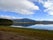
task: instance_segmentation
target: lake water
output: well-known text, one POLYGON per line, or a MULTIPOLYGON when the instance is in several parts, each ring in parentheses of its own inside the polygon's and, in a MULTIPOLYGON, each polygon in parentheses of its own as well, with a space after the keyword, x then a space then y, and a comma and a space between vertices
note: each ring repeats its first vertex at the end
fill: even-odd
POLYGON ((34 25, 25 27, 19 26, 14 26, 14 25, 11 27, 16 27, 27 28, 39 29, 48 30, 53 30, 53 25, 43 25, 39 24, 41 25, 34 25))

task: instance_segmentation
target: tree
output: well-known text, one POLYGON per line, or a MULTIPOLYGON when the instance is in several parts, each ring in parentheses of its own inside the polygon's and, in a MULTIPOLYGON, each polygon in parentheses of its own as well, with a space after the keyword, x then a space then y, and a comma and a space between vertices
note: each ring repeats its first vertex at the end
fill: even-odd
POLYGON ((0 25, 3 26, 9 26, 13 24, 13 21, 9 19, 4 19, 0 18, 0 25))

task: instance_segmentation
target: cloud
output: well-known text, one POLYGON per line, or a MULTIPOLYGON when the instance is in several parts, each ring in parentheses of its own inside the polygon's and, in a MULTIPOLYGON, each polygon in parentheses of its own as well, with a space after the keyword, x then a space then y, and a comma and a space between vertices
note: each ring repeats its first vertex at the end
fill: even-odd
POLYGON ((43 11, 46 12, 50 15, 53 15, 53 0, 38 0, 37 2, 44 4, 43 5, 46 9, 43 11))
POLYGON ((0 15, 0 18, 9 19, 16 19, 16 17, 12 16, 4 15, 0 15))
POLYGON ((44 3, 44 7, 47 9, 43 11, 48 12, 49 15, 53 15, 53 1, 49 1, 51 0, 48 1, 44 3))
POLYGON ((42 4, 43 4, 44 8, 47 8, 43 11, 46 12, 50 15, 53 15, 53 0, 30 0, 34 2, 38 2, 42 4))
POLYGON ((9 19, 23 19, 23 17, 19 17, 13 16, 4 15, 0 15, 0 18, 9 19))
POLYGON ((0 0, 0 10, 9 11, 18 13, 22 14, 26 14, 24 15, 29 14, 33 14, 33 10, 36 10, 34 11, 39 10, 39 7, 37 6, 32 2, 28 0, 0 0))

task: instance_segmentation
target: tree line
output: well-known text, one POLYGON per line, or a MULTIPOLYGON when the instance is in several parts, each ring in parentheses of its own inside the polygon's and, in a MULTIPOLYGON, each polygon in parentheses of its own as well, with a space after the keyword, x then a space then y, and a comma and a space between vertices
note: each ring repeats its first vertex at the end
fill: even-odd
POLYGON ((9 26, 13 24, 13 21, 9 19, 6 19, 0 18, 0 26, 9 26))

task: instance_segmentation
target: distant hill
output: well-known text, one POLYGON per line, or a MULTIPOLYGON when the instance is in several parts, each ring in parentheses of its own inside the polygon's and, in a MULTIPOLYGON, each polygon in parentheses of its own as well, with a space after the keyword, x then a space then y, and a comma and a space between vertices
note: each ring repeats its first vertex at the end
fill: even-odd
POLYGON ((21 19, 4 19, 0 18, 0 25, 12 25, 12 24, 16 26, 26 26, 24 27, 29 26, 37 24, 41 24, 45 25, 49 24, 53 24, 53 21, 37 21, 30 19, 25 18, 21 19))
POLYGON ((15 19, 12 21, 19 22, 35 22, 35 21, 31 19, 24 18, 22 19, 15 19))
POLYGON ((35 22, 35 21, 30 19, 24 18, 22 19, 15 19, 13 20, 14 24, 14 25, 19 26, 26 26, 35 25, 31 22, 35 22))
POLYGON ((15 19, 13 20, 14 24, 14 25, 19 26, 29 26, 37 24, 43 24, 44 25, 53 24, 53 21, 37 21, 25 18, 21 19, 15 19))

